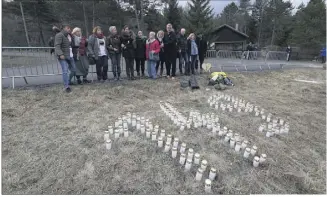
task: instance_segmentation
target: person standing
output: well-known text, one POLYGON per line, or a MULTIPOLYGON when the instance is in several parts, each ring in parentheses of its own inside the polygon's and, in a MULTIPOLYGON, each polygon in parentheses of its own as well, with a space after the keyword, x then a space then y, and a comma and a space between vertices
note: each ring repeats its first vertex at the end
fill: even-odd
POLYGON ((131 31, 128 26, 124 26, 123 30, 122 31, 122 41, 123 57, 125 58, 126 66, 126 73, 129 81, 130 80, 135 80, 134 73, 134 67, 135 49, 136 47, 135 36, 134 32, 131 31))
MULTIPOLYGON (((189 36, 187 44, 187 53, 190 58, 190 68, 193 76, 195 73, 195 66, 197 58, 197 57, 199 54, 198 46, 196 42, 195 34, 193 33, 192 32, 189 36)), ((186 74, 189 75, 189 73, 186 74)))
POLYGON ((320 51, 321 59, 322 57, 322 62, 323 64, 326 63, 326 48, 325 47, 321 49, 323 50, 320 51))
POLYGON ((176 75, 176 66, 177 48, 177 44, 176 35, 172 28, 172 26, 169 22, 166 26, 166 29, 167 31, 165 35, 163 40, 164 44, 164 50, 166 63, 167 77, 170 78, 170 75, 173 80, 176 75))
MULTIPOLYGON (((52 30, 54 34, 55 35, 51 36, 48 42, 49 47, 54 47, 54 38, 56 34, 60 32, 60 30, 57 26, 53 26, 52 29, 52 30)), ((50 49, 50 54, 53 55, 51 54, 55 53, 55 49, 53 48, 54 49, 50 49)))
POLYGON ((156 64, 159 59, 160 47, 159 40, 158 42, 155 38, 155 32, 150 32, 149 34, 149 38, 146 42, 146 57, 148 66, 147 67, 149 77, 153 79, 156 79, 156 64))
POLYGON ((107 44, 107 48, 111 59, 114 78, 115 81, 120 80, 122 79, 120 77, 121 73, 121 65, 120 67, 121 59, 121 38, 119 34, 117 32, 116 26, 112 26, 109 28, 110 36, 108 37, 107 44))
POLYGON ((108 69, 108 53, 106 45, 106 39, 104 35, 103 34, 101 27, 98 26, 93 29, 92 35, 90 35, 88 43, 88 48, 89 56, 95 59, 96 65, 97 78, 100 83, 101 80, 106 81, 108 78, 108 73, 107 75, 108 69))
POLYGON ((158 70, 160 65, 160 71, 159 76, 161 77, 163 75, 163 71, 165 60, 164 47, 163 40, 164 36, 164 32, 161 30, 159 31, 158 31, 157 35, 157 39, 160 45, 159 60, 160 61, 157 61, 156 70, 157 76, 158 74, 158 70))
POLYGON ((76 67, 75 64, 73 57, 72 46, 72 38, 70 35, 71 29, 70 25, 66 24, 64 24, 63 23, 61 32, 57 33, 54 41, 55 53, 58 58, 60 64, 62 68, 62 73, 65 91, 69 93, 70 91, 71 93, 71 89, 69 85, 71 84, 71 80, 75 74, 76 67), (68 70, 70 70, 70 74, 68 76, 68 70))
POLYGON ((287 61, 291 60, 290 59, 292 50, 290 46, 288 44, 287 50, 286 48, 287 56, 287 61))
POLYGON ((179 69, 180 75, 183 75, 183 70, 182 72, 184 62, 185 64, 185 71, 184 71, 186 75, 189 74, 189 65, 188 67, 189 62, 188 57, 189 57, 187 53, 187 45, 188 41, 186 36, 185 34, 185 30, 186 29, 182 28, 178 36, 177 37, 177 45, 179 56, 179 69))
POLYGON ((198 70, 198 63, 200 63, 200 73, 204 72, 203 71, 202 64, 203 66, 205 56, 207 51, 207 41, 204 39, 202 34, 199 34, 197 37, 196 41, 198 48, 198 54, 199 62, 197 59, 195 65, 195 69, 198 70))
POLYGON ((74 35, 74 40, 73 55, 76 66, 76 73, 77 83, 79 84, 86 83, 90 83, 87 79, 88 72, 89 68, 89 64, 87 56, 87 42, 86 37, 82 36, 81 28, 75 27, 72 32, 73 37, 74 35), (83 76, 83 81, 81 80, 81 76, 83 76))
POLYGON ((140 71, 141 69, 142 77, 144 77, 145 63, 146 54, 145 56, 146 46, 146 40, 147 40, 145 36, 144 37, 142 31, 139 31, 137 36, 136 39, 136 43, 135 58, 136 66, 137 76, 140 77, 140 71))
POLYGON ((248 51, 246 60, 247 59, 248 60, 252 58, 252 53, 253 49, 252 42, 250 42, 247 47, 247 51, 248 51))

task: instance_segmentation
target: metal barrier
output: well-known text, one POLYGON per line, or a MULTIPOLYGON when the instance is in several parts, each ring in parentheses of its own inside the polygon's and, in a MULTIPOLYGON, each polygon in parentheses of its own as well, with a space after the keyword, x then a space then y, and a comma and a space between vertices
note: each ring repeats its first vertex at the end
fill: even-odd
MULTIPOLYGON (((55 49, 52 47, 2 47, 2 79, 12 78, 12 87, 15 88, 15 78, 23 78, 28 85, 27 78, 31 77, 50 76, 62 75, 61 68, 56 56, 50 52, 55 49)), ((93 74, 96 73, 95 65, 90 65, 90 71, 93 81, 93 74)), ((122 57, 121 60, 121 71, 123 72, 126 67, 122 57)), ((109 64, 108 72, 112 72, 112 68, 110 59, 108 59, 108 66, 109 64)))
POLYGON ((245 66, 246 70, 257 70, 257 66, 258 68, 259 66, 260 70, 263 70, 263 66, 265 66, 266 53, 262 51, 244 51, 242 54, 242 64, 245 66))
POLYGON ((237 71, 246 71, 246 65, 245 67, 242 61, 242 57, 243 51, 233 51, 223 50, 219 50, 217 53, 217 59, 215 63, 215 64, 219 66, 221 71, 225 70, 223 69, 228 69, 229 71, 232 67, 233 68, 237 71))
POLYGON ((216 58, 217 56, 217 51, 215 50, 207 50, 206 54, 206 58, 216 58))
POLYGON ((266 54, 265 62, 266 64, 269 68, 270 69, 272 65, 279 65, 281 69, 286 63, 287 65, 288 54, 287 52, 279 51, 268 51, 267 56, 266 54))

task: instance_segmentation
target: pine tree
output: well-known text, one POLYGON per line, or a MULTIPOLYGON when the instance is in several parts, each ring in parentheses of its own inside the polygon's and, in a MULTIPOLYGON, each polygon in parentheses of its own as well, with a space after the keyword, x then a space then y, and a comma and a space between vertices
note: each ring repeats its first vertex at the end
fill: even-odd
POLYGON ((164 9, 164 15, 166 20, 166 24, 171 23, 174 30, 177 32, 180 27, 181 16, 179 12, 178 4, 177 0, 169 0, 168 3, 168 7, 164 9))
POLYGON ((213 23, 212 18, 213 20, 213 13, 212 15, 213 9, 209 4, 211 0, 191 0, 188 4, 190 8, 190 10, 188 16, 187 16, 189 23, 188 32, 193 32, 197 34, 201 33, 202 34, 207 35, 212 32, 213 27, 213 23))

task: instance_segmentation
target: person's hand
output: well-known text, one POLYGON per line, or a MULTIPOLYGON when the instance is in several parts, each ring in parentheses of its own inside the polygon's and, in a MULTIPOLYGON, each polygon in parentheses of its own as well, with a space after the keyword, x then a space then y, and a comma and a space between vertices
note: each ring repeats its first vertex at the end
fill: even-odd
POLYGON ((114 48, 113 49, 114 51, 118 51, 118 49, 114 48))
POLYGON ((65 56, 64 55, 60 55, 60 59, 63 60, 65 59, 65 56))
POLYGON ((162 42, 160 46, 163 47, 164 47, 164 44, 162 42))
POLYGON ((156 52, 153 50, 150 52, 154 54, 156 52))
POLYGON ((181 49, 179 49, 179 53, 181 53, 181 49))
POLYGON ((120 44, 122 45, 120 46, 124 48, 126 46, 124 44, 120 44))

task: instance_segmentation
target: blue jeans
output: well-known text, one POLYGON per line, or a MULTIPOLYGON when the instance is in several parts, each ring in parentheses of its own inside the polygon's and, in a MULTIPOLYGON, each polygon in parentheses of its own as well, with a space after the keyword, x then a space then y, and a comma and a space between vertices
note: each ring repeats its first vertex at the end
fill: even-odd
POLYGON ((62 73, 64 85, 65 88, 67 88, 69 87, 69 83, 71 80, 76 74, 76 67, 75 62, 73 58, 63 60, 59 59, 59 62, 62 68, 62 73), (69 76, 68 74, 68 69, 70 72, 69 76))
POLYGON ((147 66, 148 76, 151 78, 156 79, 156 61, 150 60, 147 61, 147 66))
POLYGON ((187 74, 189 74, 189 65, 188 54, 185 52, 180 52, 179 63, 179 70, 181 75, 183 73, 182 70, 184 62, 185 62, 185 69, 184 73, 187 74))

